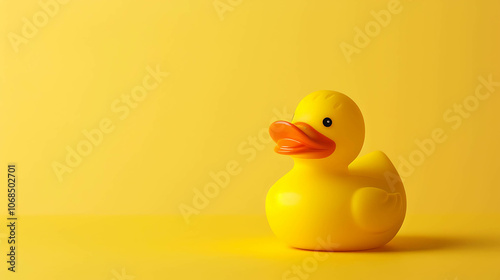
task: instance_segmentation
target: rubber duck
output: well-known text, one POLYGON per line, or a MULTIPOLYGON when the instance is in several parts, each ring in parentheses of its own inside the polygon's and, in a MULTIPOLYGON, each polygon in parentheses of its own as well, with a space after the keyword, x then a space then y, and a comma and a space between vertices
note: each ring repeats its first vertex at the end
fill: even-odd
POLYGON ((401 179, 392 163, 383 152, 377 151, 358 157, 363 144, 365 131, 364 120, 360 110, 353 100, 340 92, 321 90, 308 95, 298 104, 291 122, 279 121, 272 123, 269 129, 271 138, 276 142, 275 153, 291 156, 294 161, 293 168, 276 182, 270 189, 266 198, 266 213, 270 227, 277 237, 286 242, 289 246, 301 249, 325 251, 352 251, 372 249, 382 246, 388 242, 397 234, 404 220, 406 209, 406 195, 401 179))

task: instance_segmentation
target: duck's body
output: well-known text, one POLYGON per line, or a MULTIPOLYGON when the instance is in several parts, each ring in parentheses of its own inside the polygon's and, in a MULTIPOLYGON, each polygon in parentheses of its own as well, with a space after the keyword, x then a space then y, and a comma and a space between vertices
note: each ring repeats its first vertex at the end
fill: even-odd
MULTIPOLYGON (((274 233, 292 247, 304 249, 334 251, 348 251, 369 249, 379 247, 390 241, 398 231, 404 219, 406 204, 404 190, 402 184, 395 181, 388 182, 381 173, 376 173, 379 177, 369 177, 374 170, 357 169, 356 163, 352 163, 354 167, 344 174, 334 174, 297 165, 274 184, 267 195, 266 208, 267 216, 274 233)), ((384 159, 385 155, 380 152, 375 152, 366 156, 373 165, 373 157, 384 159)), ((398 173, 387 173, 390 180, 396 179, 390 175, 398 173)), ((388 168, 387 172, 394 172, 394 168, 388 168)), ((359 158, 359 163, 364 162, 363 158, 359 158)), ((385 162, 379 162, 382 166, 385 162)))
MULTIPOLYGON (((336 119, 339 123, 345 117, 354 122, 354 126, 359 125, 359 120, 353 119, 353 114, 357 117, 350 107, 339 102, 348 102, 347 97, 339 93, 323 91, 301 102, 296 112, 296 118, 304 118, 309 122, 278 123, 271 127, 271 135, 278 144, 277 153, 294 155, 295 165, 291 170, 274 184, 267 195, 266 206, 267 217, 273 232, 291 246, 302 249, 336 251, 364 250, 382 246, 392 239, 398 231, 405 217, 406 201, 403 185, 392 163, 382 152, 375 152, 352 161, 352 154, 358 154, 359 139, 354 139, 350 142, 345 142, 350 137, 359 136, 359 127, 354 130, 349 126, 338 125, 337 130, 352 129, 347 132, 347 138, 336 136, 327 129, 321 132, 308 123, 314 121, 314 116, 305 114, 310 107, 315 108, 323 114, 324 109, 330 105, 338 109, 343 106, 347 113, 330 112, 330 128, 336 119), (328 101, 320 103, 319 107, 314 105, 323 99, 328 101), (340 150, 351 145, 351 151, 340 150), (332 151, 327 151, 332 144, 332 151), (338 155, 337 159, 331 158, 338 155)), ((362 127, 364 136, 364 124, 362 127)))

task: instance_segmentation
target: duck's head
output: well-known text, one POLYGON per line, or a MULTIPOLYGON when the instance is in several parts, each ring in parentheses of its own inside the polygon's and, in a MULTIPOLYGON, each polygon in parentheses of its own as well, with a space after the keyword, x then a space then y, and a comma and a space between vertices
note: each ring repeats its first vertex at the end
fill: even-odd
POLYGON ((358 155, 364 142, 364 121, 361 112, 356 104, 347 96, 338 92, 323 90, 310 93, 301 101, 296 109, 292 122, 282 121, 277 121, 270 125, 270 135, 277 144, 274 150, 278 153, 292 156, 298 162, 309 164, 315 163, 333 168, 345 169, 358 155))

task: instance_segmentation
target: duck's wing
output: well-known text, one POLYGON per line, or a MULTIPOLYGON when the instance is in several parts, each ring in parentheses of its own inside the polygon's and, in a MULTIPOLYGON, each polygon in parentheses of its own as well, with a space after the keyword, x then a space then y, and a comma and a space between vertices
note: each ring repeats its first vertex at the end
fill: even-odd
POLYGON ((359 158, 358 158, 349 165, 350 174, 382 180, 383 184, 379 187, 365 187, 358 190, 354 193, 352 200, 352 212, 354 219, 358 225, 365 230, 372 232, 383 232, 401 223, 404 218, 406 209, 406 201, 404 188, 400 177, 390 159, 382 151, 376 151, 359 158))
POLYGON ((382 189, 374 187, 367 187, 357 190, 354 194, 352 200, 351 209, 354 220, 357 225, 364 230, 376 233, 384 232, 398 226, 400 226, 405 215, 406 205, 404 194, 398 193, 390 193, 382 189))

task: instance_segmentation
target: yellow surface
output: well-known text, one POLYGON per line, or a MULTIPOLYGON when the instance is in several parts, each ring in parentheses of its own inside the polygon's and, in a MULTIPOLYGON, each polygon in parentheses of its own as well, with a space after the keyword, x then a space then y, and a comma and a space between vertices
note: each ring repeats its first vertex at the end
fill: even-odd
MULTIPOLYGON (((274 119, 291 119, 293 110, 304 95, 319 89, 337 90, 351 96, 363 112, 366 124, 366 141, 360 155, 377 150, 385 151, 403 177, 408 199, 408 215, 428 218, 405 220, 399 240, 411 250, 393 252, 338 254, 323 262, 312 279, 364 273, 374 279, 389 274, 418 279, 421 272, 433 279, 482 279, 497 279, 498 247, 492 237, 498 234, 498 220, 456 216, 487 217, 500 214, 500 177, 497 170, 500 153, 500 87, 486 81, 500 81, 499 1, 401 1, 398 6, 391 1, 299 1, 219 0, 230 8, 212 0, 168 1, 97 0, 73 1, 51 8, 51 16, 44 22, 44 9, 38 0, 0 1, 0 171, 10 162, 18 164, 18 214, 25 218, 19 229, 20 280, 53 274, 52 279, 76 279, 82 275, 90 279, 112 279, 111 270, 124 267, 140 279, 159 279, 175 274, 184 276, 245 277, 260 273, 275 279, 310 253, 287 250, 271 235, 264 219, 254 227, 241 217, 239 229, 232 223, 212 223, 205 215, 265 215, 265 197, 271 185, 292 167, 292 159, 276 155, 266 129, 274 119), (126 215, 177 215, 175 224, 161 219, 131 218, 126 215), (203 230, 191 229, 198 238, 190 242, 185 228, 196 227, 196 223, 205 223, 203 230), (378 31, 372 22, 389 12, 390 17, 378 31), (429 249, 414 249, 413 243, 422 243, 420 236, 428 237, 429 249), (86 154, 78 161, 71 152, 78 148, 86 154), (354 53, 345 56, 342 50, 358 44, 354 53), (67 169, 59 177, 53 167, 64 165, 67 169), (117 222, 99 215, 124 215, 117 222), (373 36, 363 39, 359 32, 368 28, 373 36), (35 19, 40 28, 28 28, 35 19), (94 135, 93 142, 89 147, 88 135, 94 135), (127 101, 134 95, 139 101, 127 101)), ((6 198, 0 193, 0 209, 6 209, 6 198)), ((0 256, 2 279, 6 265, 0 256)), ((1 218, 0 235, 7 230, 1 218)))
MULTIPOLYGON (((100 217, 22 217, 21 224, 22 249, 19 254, 19 273, 14 276, 2 269, 0 273, 1 279, 74 279, 99 279, 132 280, 123 276, 133 276, 137 279, 297 279, 287 273, 295 266, 302 267, 302 271, 312 279, 428 279, 433 280, 476 279, 500 279, 498 261, 500 257, 500 227, 490 221, 500 219, 499 215, 478 216, 468 215, 440 216, 434 215, 408 216, 406 223, 396 238, 383 248, 371 251, 322 253, 292 249, 279 242, 269 230, 264 216, 206 217, 189 227, 185 226, 182 219, 174 217, 146 216, 100 217)), ((6 245, 2 242, 1 249, 6 245)))

